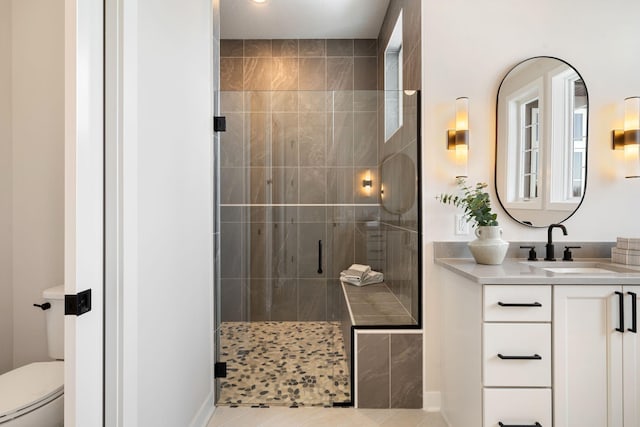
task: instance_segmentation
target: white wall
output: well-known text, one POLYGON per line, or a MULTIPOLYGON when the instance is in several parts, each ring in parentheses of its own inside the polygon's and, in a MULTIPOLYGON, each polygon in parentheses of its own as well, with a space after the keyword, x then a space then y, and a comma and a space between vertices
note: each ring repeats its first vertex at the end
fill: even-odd
MULTIPOLYGON (((11 142, 11 192, 12 220, 8 223, 5 216, 0 219, 2 226, 11 225, 12 269, 13 335, 13 366, 17 367, 33 361, 48 360, 46 341, 44 313, 31 305, 42 301, 42 289, 63 283, 64 175, 64 7, 63 0, 18 0, 1 2, 5 8, 11 3, 10 15, 0 12, 0 19, 11 19, 11 25, 0 25, 2 31, 11 28, 11 67, 11 139, 2 138, 2 149, 6 151, 6 141, 11 142)), ((0 162, 6 162, 8 158, 2 155, 0 162)), ((4 179, 8 170, 2 167, 4 179)), ((5 106, 6 97, 0 103, 5 106)))
POLYGON ((12 62, 11 53, 11 0, 0 0, 0 374, 12 369, 13 365, 13 320, 12 297, 12 237, 11 233, 12 209, 12 171, 11 122, 11 66, 12 62))
POLYGON ((185 426, 204 423, 213 408, 213 376, 212 367, 213 305, 211 266, 213 261, 211 179, 212 145, 212 115, 211 0, 138 0, 124 3, 122 26, 123 45, 122 158, 123 302, 123 410, 125 426, 185 426))
POLYGON ((640 236, 640 223, 638 219, 640 180, 624 180, 621 153, 611 151, 610 130, 622 127, 624 97, 640 95, 640 26, 636 23, 640 10, 640 2, 624 0, 601 1, 597 0, 540 0, 530 7, 514 0, 449 1, 423 1, 423 69, 424 87, 423 142, 424 155, 423 190, 425 226, 426 387, 427 391, 439 391, 439 340, 438 327, 439 287, 444 286, 434 272, 432 241, 471 240, 471 236, 457 236, 453 234, 454 211, 433 199, 438 193, 455 191, 451 170, 452 158, 445 148, 445 130, 453 127, 455 97, 466 96, 470 98, 470 130, 469 175, 471 182, 484 181, 490 183, 492 198, 507 240, 523 240, 546 241, 546 229, 529 229, 512 221, 499 207, 494 193, 495 117, 497 91, 502 78, 511 67, 527 57, 545 55, 563 58, 581 73, 588 89, 590 102, 588 176, 586 195, 580 210, 565 223, 569 234, 566 238, 556 234, 555 240, 612 241, 618 235, 640 236))

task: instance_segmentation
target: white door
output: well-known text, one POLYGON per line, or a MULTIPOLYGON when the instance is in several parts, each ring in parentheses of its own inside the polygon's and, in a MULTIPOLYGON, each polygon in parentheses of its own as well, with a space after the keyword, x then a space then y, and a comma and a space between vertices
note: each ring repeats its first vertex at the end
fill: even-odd
POLYGON ((640 294, 640 286, 624 286, 625 308, 625 332, 623 342, 623 362, 624 402, 624 427, 640 427, 640 339, 637 332, 638 327, 637 310, 640 306, 638 297, 640 294))
POLYGON ((555 427, 595 426, 600 427, 622 427, 622 346, 623 334, 616 330, 620 325, 619 293, 623 290, 620 286, 554 286, 554 399, 555 427))
POLYGON ((78 317, 70 315, 65 317, 65 427, 80 427, 102 426, 102 377, 103 373, 102 346, 103 233, 103 85, 102 0, 65 0, 65 294, 74 294, 91 288, 91 311, 78 317))

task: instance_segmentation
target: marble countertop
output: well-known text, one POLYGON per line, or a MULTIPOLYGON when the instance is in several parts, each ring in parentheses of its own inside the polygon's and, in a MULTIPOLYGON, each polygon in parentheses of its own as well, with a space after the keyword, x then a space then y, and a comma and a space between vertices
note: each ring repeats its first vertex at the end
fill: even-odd
POLYGON ((469 258, 436 258, 435 263, 474 282, 481 284, 548 284, 561 285, 568 284, 591 285, 604 285, 608 284, 623 285, 640 285, 640 266, 623 265, 611 263, 611 259, 597 258, 576 258, 573 262, 559 261, 554 262, 536 261, 528 261, 523 258, 508 258, 500 265, 481 265, 469 258), (555 272, 545 270, 545 268, 562 268, 564 267, 594 267, 599 271, 577 273, 555 272), (604 269, 611 271, 602 271, 604 269))

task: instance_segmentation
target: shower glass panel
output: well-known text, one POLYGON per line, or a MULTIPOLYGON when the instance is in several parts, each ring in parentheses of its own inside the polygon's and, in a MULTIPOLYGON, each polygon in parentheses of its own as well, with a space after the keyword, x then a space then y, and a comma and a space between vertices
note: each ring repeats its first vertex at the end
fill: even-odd
MULTIPOLYGON (((367 263, 366 228, 382 229, 381 218, 379 169, 381 164, 383 126, 379 120, 384 94, 377 91, 220 91, 220 111, 226 118, 226 132, 221 134, 219 149, 219 194, 220 266, 216 289, 216 361, 226 363, 227 376, 216 380, 218 405, 250 405, 325 406, 351 402, 350 321, 338 275, 354 263, 367 263)), ((391 221, 406 221, 405 214, 393 213, 391 221)), ((378 269, 383 270, 385 260, 372 258, 378 269)), ((410 312, 418 298, 405 304, 410 312)), ((413 225, 416 220, 417 204, 413 206, 413 225)))

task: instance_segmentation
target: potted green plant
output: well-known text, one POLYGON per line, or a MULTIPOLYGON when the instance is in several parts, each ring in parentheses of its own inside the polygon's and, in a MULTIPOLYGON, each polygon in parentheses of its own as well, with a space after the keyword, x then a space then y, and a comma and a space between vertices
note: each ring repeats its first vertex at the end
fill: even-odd
POLYGON ((502 230, 498 225, 497 214, 492 212, 489 194, 485 190, 488 184, 480 182, 473 187, 468 185, 465 178, 457 178, 456 182, 462 193, 461 195, 448 194, 444 193, 435 198, 445 204, 450 204, 463 209, 465 220, 475 226, 475 234, 477 239, 469 243, 469 248, 476 262, 480 264, 496 265, 502 263, 506 254, 509 244, 501 238, 502 230))

